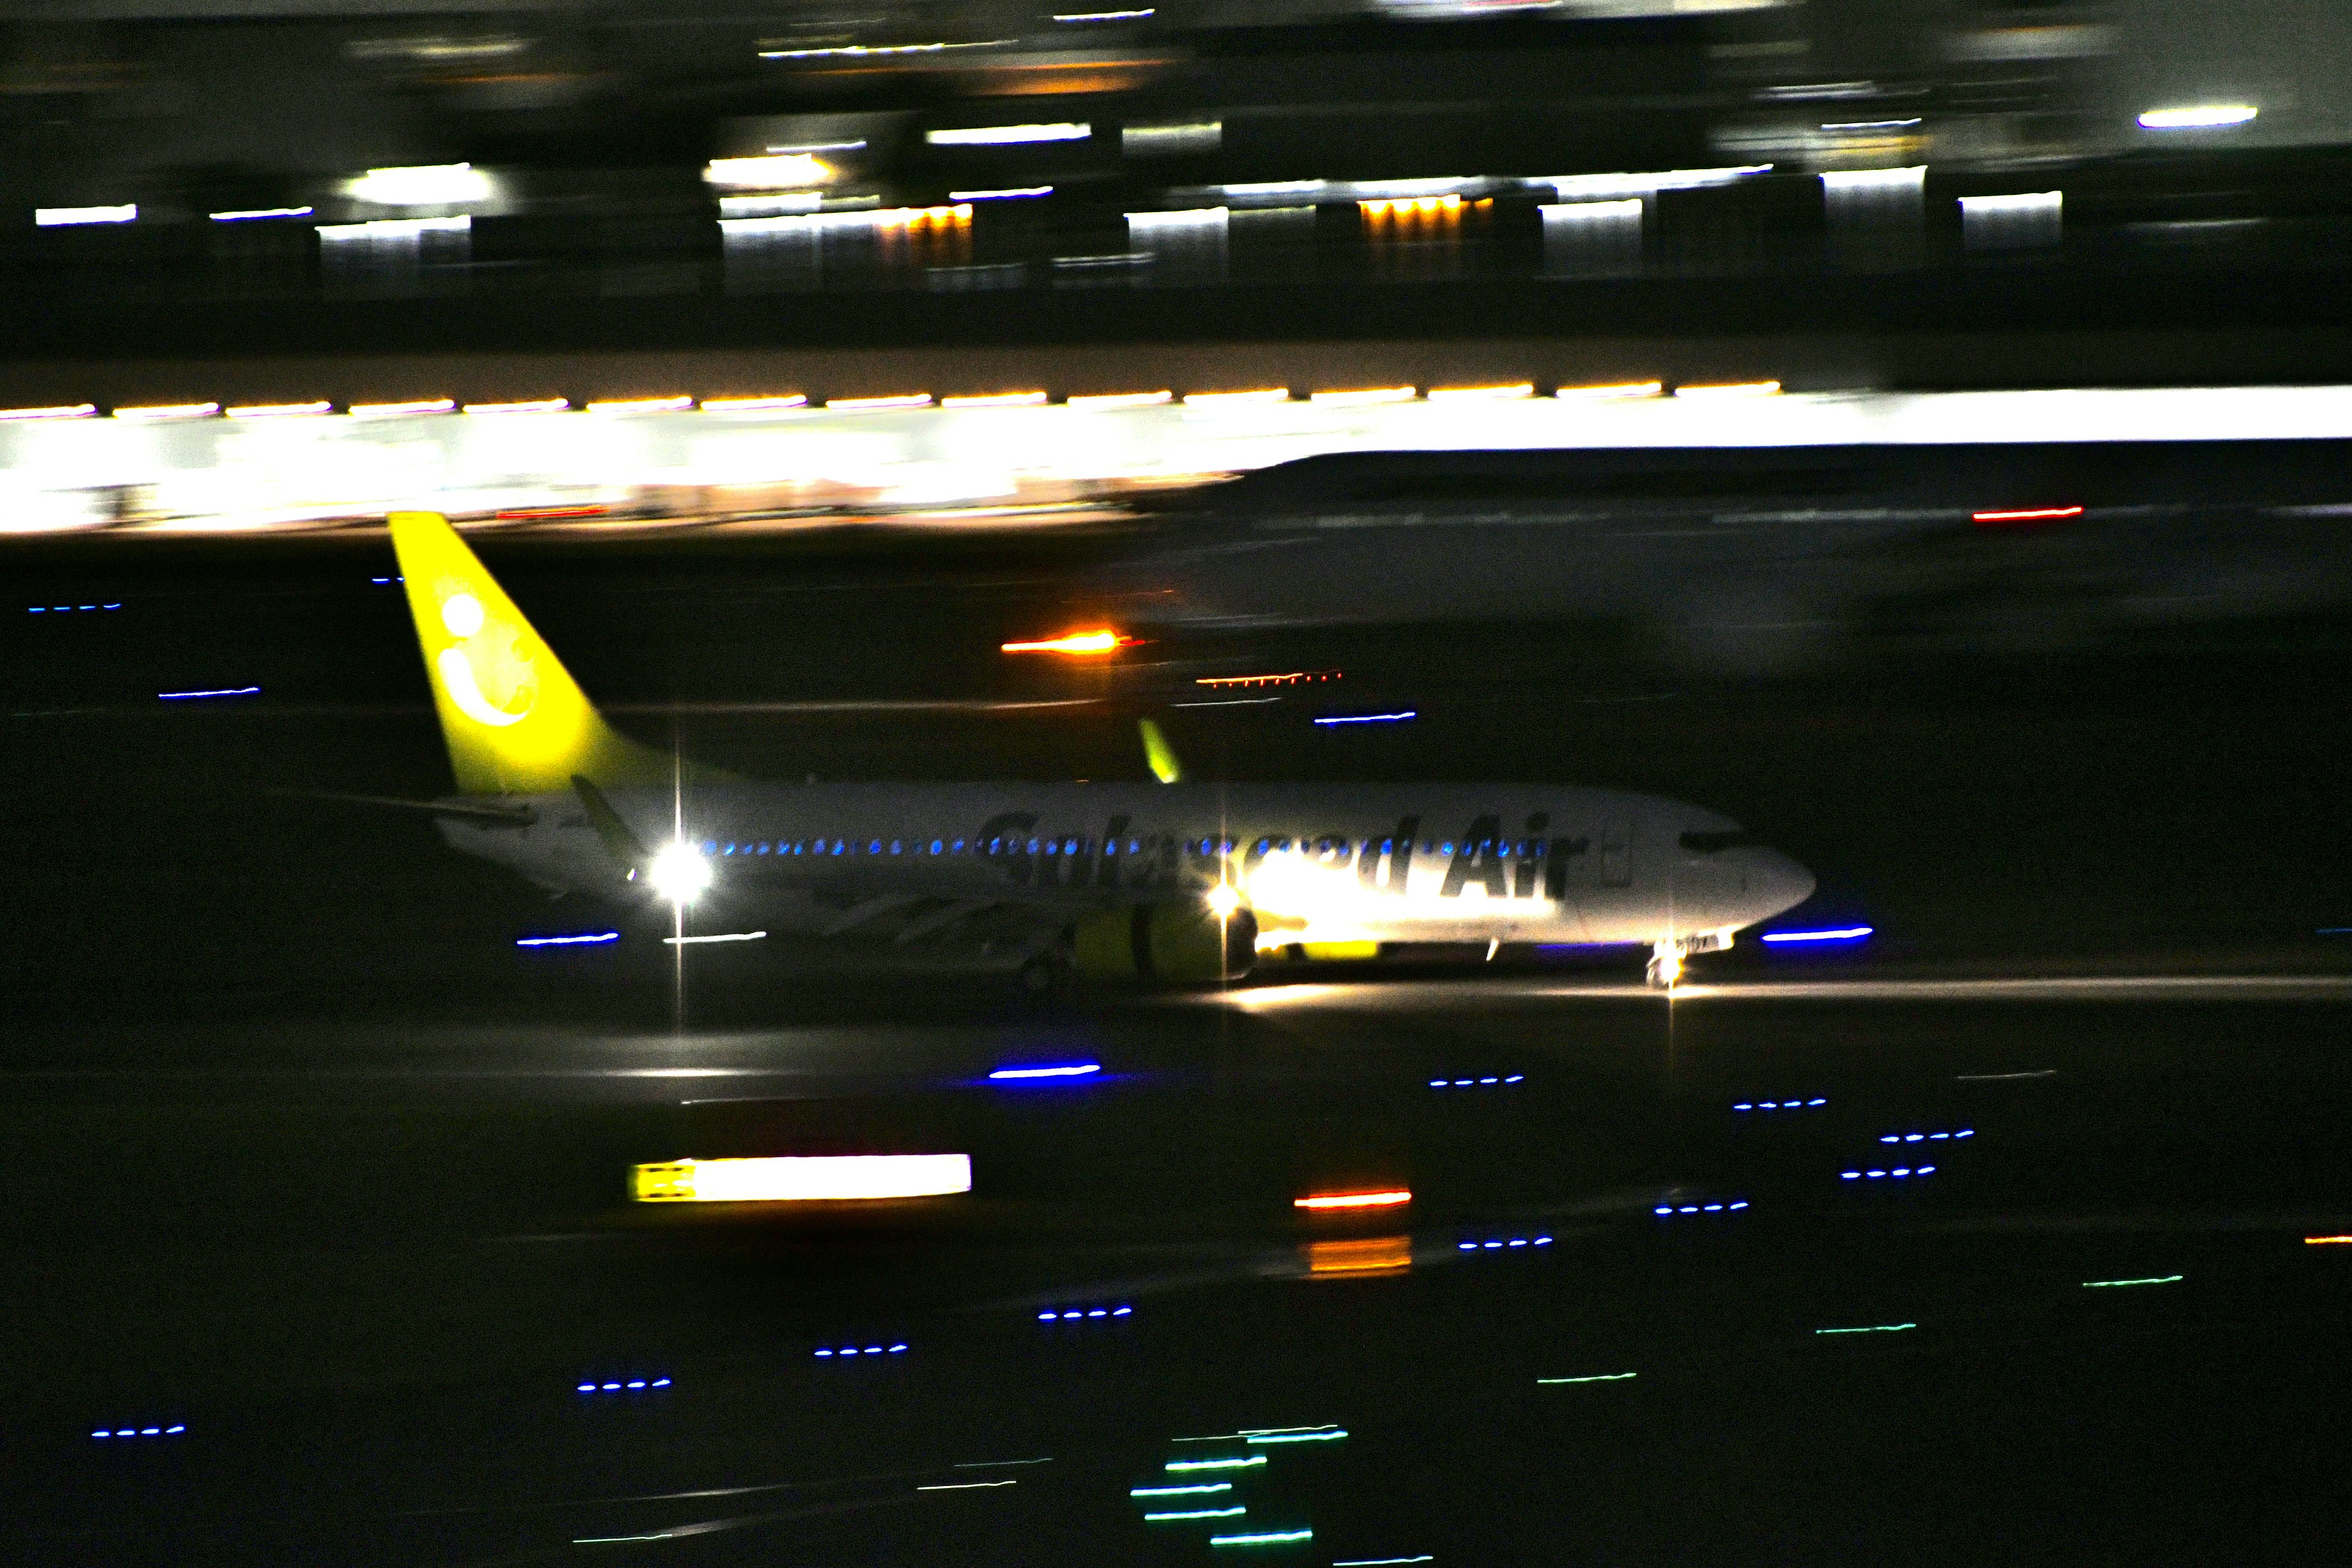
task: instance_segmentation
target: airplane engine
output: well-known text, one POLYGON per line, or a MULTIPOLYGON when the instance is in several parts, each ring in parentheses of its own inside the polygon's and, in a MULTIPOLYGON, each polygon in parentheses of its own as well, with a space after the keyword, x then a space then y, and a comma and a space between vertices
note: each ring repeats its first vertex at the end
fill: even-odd
POLYGON ((1256 921, 1245 909, 1222 918, 1205 906, 1146 905, 1086 916, 1073 929, 1073 960, 1077 973, 1087 977, 1204 984, 1237 978, 1248 973, 1255 960, 1256 921))

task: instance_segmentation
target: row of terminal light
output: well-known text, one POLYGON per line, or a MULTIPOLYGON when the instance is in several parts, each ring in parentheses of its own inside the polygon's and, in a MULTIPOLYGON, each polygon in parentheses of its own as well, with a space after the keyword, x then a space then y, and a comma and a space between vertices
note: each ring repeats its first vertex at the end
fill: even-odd
MULTIPOLYGON (((446 397, 338 405, 328 400, 226 405, 212 401, 118 406, 107 411, 111 418, 132 423, 165 423, 221 418, 241 421, 344 416, 363 419, 463 414, 475 416, 572 413, 635 416, 698 411, 719 415, 751 415, 812 409, 838 413, 869 413, 935 408, 946 410, 1046 406, 1056 401, 1045 390, 936 395, 924 392, 837 398, 814 403, 803 393, 698 398, 688 395, 591 400, 580 405, 563 397, 464 403, 446 397)), ((1399 386, 1313 391, 1303 401, 1313 406, 1343 407, 1423 402, 1437 404, 1523 401, 1544 397, 1563 401, 1764 397, 1784 390, 1779 380, 1674 384, 1654 381, 1559 387, 1543 394, 1533 382, 1458 386, 1399 386)), ((1178 405, 1213 409, 1302 402, 1288 386, 1180 394, 1172 390, 1068 395, 1059 405, 1080 411, 1178 405)), ((82 403, 0 409, 0 422, 26 423, 94 418, 101 414, 97 404, 82 403)))

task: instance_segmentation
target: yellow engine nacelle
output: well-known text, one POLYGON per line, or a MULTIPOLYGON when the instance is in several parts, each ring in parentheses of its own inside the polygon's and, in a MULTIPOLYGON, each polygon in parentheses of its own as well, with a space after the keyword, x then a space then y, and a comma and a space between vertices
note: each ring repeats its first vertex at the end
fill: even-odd
POLYGON ((1204 906, 1148 905, 1086 916, 1073 929, 1073 961, 1078 973, 1088 977, 1205 984, 1237 978, 1248 973, 1255 955, 1256 920, 1244 909, 1223 918, 1204 906))

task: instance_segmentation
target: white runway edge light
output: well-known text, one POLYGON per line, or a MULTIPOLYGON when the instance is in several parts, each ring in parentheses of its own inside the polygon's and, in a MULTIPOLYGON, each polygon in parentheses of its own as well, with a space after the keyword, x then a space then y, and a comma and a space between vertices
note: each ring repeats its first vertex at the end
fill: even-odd
POLYGON ((807 1202, 893 1199, 965 1194, 972 1190, 971 1156, 964 1153, 906 1155, 809 1156, 678 1161, 638 1165, 633 1171, 632 1195, 638 1202, 807 1202))

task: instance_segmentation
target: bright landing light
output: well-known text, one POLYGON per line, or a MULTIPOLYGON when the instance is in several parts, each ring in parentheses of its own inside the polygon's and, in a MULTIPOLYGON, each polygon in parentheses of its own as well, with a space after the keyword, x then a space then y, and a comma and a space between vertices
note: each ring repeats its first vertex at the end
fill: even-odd
POLYGON ((1412 1194, 1405 1188, 1376 1191, 1314 1195, 1294 1199, 1294 1207, 1313 1211, 1391 1206, 1411 1203, 1412 1194))
POLYGON ((1241 896, 1232 885, 1221 882, 1208 891, 1206 900, 1212 911, 1220 919, 1230 919, 1242 903, 1241 896))
POLYGON ((971 1188, 971 1157, 967 1153, 688 1160, 634 1167, 632 1194, 640 1202, 840 1201, 918 1197, 969 1193, 971 1188))
POLYGON ((1058 638, 1009 642, 1001 645, 1001 651, 1007 653, 1055 653, 1087 656, 1106 654, 1115 651, 1123 640, 1117 632, 1106 628, 1071 634, 1058 638))
POLYGON ((704 856, 691 845, 680 842, 669 844, 655 855, 646 878, 658 895, 677 904, 686 904, 709 886, 713 875, 704 856))
POLYGON ((2259 111, 2256 106, 2242 104, 2207 104, 2148 110, 2137 115, 2137 122, 2143 129, 2166 130, 2223 127, 2246 123, 2255 120, 2259 111))

